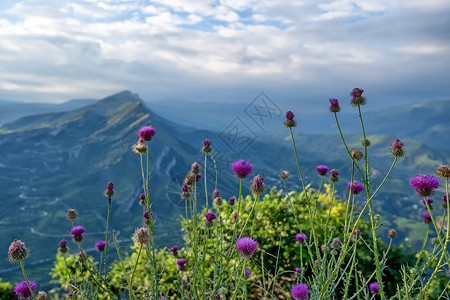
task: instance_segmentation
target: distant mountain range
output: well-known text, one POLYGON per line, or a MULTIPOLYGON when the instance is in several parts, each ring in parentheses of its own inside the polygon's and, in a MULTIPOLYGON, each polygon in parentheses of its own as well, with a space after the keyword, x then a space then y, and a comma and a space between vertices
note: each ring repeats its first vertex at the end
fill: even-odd
MULTIPOLYGON (((139 156, 131 151, 131 147, 138 139, 137 132, 142 125, 153 125, 157 134, 150 144, 151 170, 150 183, 152 207, 157 226, 156 242, 160 247, 181 243, 178 219, 184 212, 184 202, 179 195, 183 178, 193 162, 197 161, 203 165, 203 156, 200 152, 203 139, 208 138, 213 142, 213 154, 218 172, 218 187, 225 199, 238 193, 238 181, 231 175, 230 166, 233 161, 242 158, 254 163, 254 175, 263 174, 267 185, 281 186, 277 175, 281 168, 293 173, 289 181, 290 188, 299 188, 299 184, 289 131, 282 126, 283 117, 275 110, 262 117, 246 107, 238 110, 237 104, 222 108, 213 104, 196 106, 193 110, 175 103, 171 110, 160 103, 145 103, 135 94, 125 91, 98 101, 87 100, 87 105, 83 106, 77 101, 71 102, 77 109, 26 116, 0 126, 0 199, 3 208, 0 214, 0 245, 8 245, 15 237, 26 241, 34 254, 30 262, 30 274, 44 278, 48 272, 60 238, 70 239, 70 223, 64 218, 68 208, 74 208, 81 214, 75 222, 86 227, 86 245, 92 245, 102 237, 105 229, 106 199, 102 194, 108 181, 116 183, 116 192, 112 202, 111 229, 118 231, 120 240, 128 242, 134 228, 140 226, 142 210, 138 203, 138 196, 142 190, 139 156), (208 124, 204 129, 197 129, 202 122, 208 124)), ((379 112, 380 118, 377 123, 376 114, 367 114, 367 132, 376 133, 384 127, 389 135, 369 134, 372 144, 369 149, 374 186, 380 182, 392 161, 388 156, 390 145, 397 131, 405 134, 400 136, 405 143, 407 157, 399 161, 383 191, 374 201, 374 208, 389 222, 401 222, 400 234, 414 239, 421 231, 407 231, 420 223, 420 203, 408 186, 408 180, 417 173, 434 171, 435 166, 450 162, 450 151, 433 149, 432 133, 447 141, 444 130, 437 130, 444 105, 429 103, 421 116, 427 124, 434 120, 433 129, 426 127, 414 135, 414 128, 420 128, 416 123, 405 126, 418 114, 415 109, 402 109, 397 113, 379 112)), ((320 163, 340 170, 342 179, 337 186, 340 195, 344 195, 351 168, 337 132, 328 129, 327 134, 306 134, 301 113, 298 126, 295 130, 298 149, 306 180, 316 187, 321 182, 314 169, 320 163)), ((6 260, 0 261, 0 277, 14 281, 21 274, 16 266, 11 266, 6 260)), ((215 188, 214 161, 208 158, 208 195, 215 188)), ((360 145, 361 135, 346 134, 350 148, 360 145)), ((333 116, 329 113, 316 119, 316 123, 331 123, 333 116)), ((199 203, 204 204, 203 181, 200 185, 199 203)), ((343 116, 343 127, 349 127, 348 118, 343 116)), ((360 127, 353 115, 355 121, 353 133, 360 127)))

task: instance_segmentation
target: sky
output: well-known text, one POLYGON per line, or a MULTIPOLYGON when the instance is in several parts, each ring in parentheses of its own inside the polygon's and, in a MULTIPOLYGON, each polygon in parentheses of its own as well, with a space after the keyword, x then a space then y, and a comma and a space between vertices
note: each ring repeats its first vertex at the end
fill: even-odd
POLYGON ((0 99, 33 102, 60 102, 75 98, 102 98, 126 89, 139 94, 145 101, 168 100, 172 99, 195 101, 243 102, 250 101, 262 91, 283 105, 290 102, 305 103, 305 109, 314 109, 315 104, 335 97, 348 102, 350 90, 363 87, 372 109, 425 101, 450 99, 450 1, 446 0, 327 0, 278 1, 270 0, 135 0, 80 0, 76 1, 2 0, 0 4, 0 99))

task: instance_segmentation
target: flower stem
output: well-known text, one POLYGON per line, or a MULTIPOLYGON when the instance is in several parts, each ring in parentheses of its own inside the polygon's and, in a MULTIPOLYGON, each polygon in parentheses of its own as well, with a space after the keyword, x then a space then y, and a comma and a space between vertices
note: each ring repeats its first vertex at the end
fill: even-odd
POLYGON ((207 161, 207 153, 205 153, 204 164, 204 176, 205 190, 206 208, 207 210, 208 208, 208 201, 207 184, 207 165, 206 167, 207 161))
POLYGON ((131 300, 132 298, 132 294, 134 294, 132 290, 133 288, 133 282, 134 276, 139 260, 141 252, 143 245, 144 244, 140 244, 139 250, 135 265, 133 271, 131 275, 130 284, 129 299, 131 300))
POLYGON ((108 211, 107 215, 106 232, 106 236, 105 253, 105 271, 104 276, 105 274, 105 279, 107 279, 107 256, 108 242, 109 224, 110 209, 111 205, 111 196, 108 196, 108 211))
POLYGON ((28 279, 24 268, 22 259, 20 259, 20 264, 22 271, 24 277, 27 283, 27 285, 33 298, 37 298, 36 297, 34 293, 32 288, 31 287, 28 279))

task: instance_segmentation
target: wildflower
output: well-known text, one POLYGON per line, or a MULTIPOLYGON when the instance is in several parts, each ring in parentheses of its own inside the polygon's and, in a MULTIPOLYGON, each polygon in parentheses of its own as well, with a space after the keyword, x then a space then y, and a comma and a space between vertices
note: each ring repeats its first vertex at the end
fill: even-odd
POLYGON ((295 272, 300 274, 301 272, 302 274, 302 269, 300 267, 296 267, 295 270, 295 272))
POLYGON ((150 239, 147 228, 142 227, 136 229, 134 234, 133 237, 134 242, 142 245, 147 243, 149 240, 150 239))
POLYGON ((424 212, 422 215, 424 219, 424 223, 426 224, 430 224, 432 223, 432 219, 430 213, 428 212, 424 212))
POLYGON ((293 120, 295 115, 294 114, 292 111, 288 111, 285 116, 286 116, 286 121, 284 122, 284 126, 285 128, 289 128, 296 127, 296 122, 297 121, 293 120))
POLYGON ((106 245, 106 241, 102 240, 97 242, 96 241, 95 246, 99 252, 103 252, 105 249, 106 245))
POLYGON ((405 145, 398 139, 396 139, 392 142, 391 147, 391 155, 393 156, 400 157, 404 157, 405 155, 405 153, 403 149, 401 148, 405 145))
POLYGON ((220 291, 218 291, 215 297, 216 300, 218 300, 222 299, 221 296, 221 295, 220 291))
POLYGON ((114 187, 115 187, 113 183, 111 182, 110 181, 107 185, 107 187, 104 193, 106 197, 112 197, 114 194, 114 187))
POLYGON ((209 139, 205 139, 203 142, 203 146, 201 150, 203 152, 201 153, 207 154, 211 152, 212 150, 211 145, 211 141, 209 139))
POLYGON ((329 170, 327 166, 324 165, 320 165, 316 167, 316 172, 321 176, 325 176, 328 172, 329 170))
POLYGON ((337 238, 333 238, 331 245, 331 247, 333 247, 335 249, 339 249, 342 243, 339 237, 335 237, 337 238))
POLYGON ((263 181, 264 179, 261 175, 257 175, 251 180, 252 182, 252 186, 251 184, 250 190, 253 194, 258 195, 260 195, 264 193, 265 187, 266 186, 263 181))
POLYGON ((235 218, 236 220, 237 214, 235 211, 232 215, 234 220, 235 218))
POLYGON ((191 186, 189 185, 184 184, 182 187, 182 191, 181 196, 183 198, 189 198, 190 196, 191 186))
POLYGON ((302 283, 301 283, 293 286, 291 290, 291 294, 294 299, 300 300, 307 299, 309 295, 309 289, 307 285, 302 283))
POLYGON ((449 178, 450 176, 450 165, 446 165, 448 166, 441 166, 436 169, 437 170, 436 174, 441 177, 445 178, 449 178))
POLYGON ((183 278, 182 280, 182 284, 183 288, 187 289, 188 287, 189 289, 189 284, 187 280, 183 278))
POLYGON ((20 240, 16 239, 14 239, 12 243, 10 245, 8 251, 9 260, 13 263, 18 262, 28 257, 29 255, 29 251, 26 247, 25 243, 20 240))
POLYGON ((336 249, 331 249, 330 254, 333 255, 337 255, 338 253, 336 249))
POLYGON ((67 294, 69 299, 73 299, 73 298, 77 293, 77 291, 75 290, 73 291, 69 291, 67 294))
POLYGON ((154 136, 156 132, 154 128, 150 126, 145 126, 140 129, 138 133, 140 137, 141 138, 146 141, 146 142, 151 141, 154 136))
POLYGON ((201 179, 202 175, 199 173, 197 174, 196 175, 195 179, 196 181, 197 182, 201 179))
POLYGON ((213 200, 213 204, 216 208, 220 208, 220 207, 222 204, 222 199, 221 197, 217 197, 213 200))
POLYGON ((351 91, 350 96, 352 96, 350 103, 353 106, 358 106, 365 105, 366 103, 366 98, 362 96, 362 93, 365 91, 362 89, 356 88, 351 91))
POLYGON ((140 203, 141 205, 145 205, 146 201, 146 198, 144 193, 141 193, 139 197, 140 199, 140 203))
POLYGON ((339 103, 337 99, 333 98, 331 98, 330 100, 329 98, 330 104, 329 111, 333 113, 336 113, 340 111, 341 109, 339 105, 339 103))
POLYGON ((284 170, 282 170, 279 175, 280 178, 284 180, 288 178, 289 178, 290 175, 288 171, 284 170))
POLYGON ((360 149, 356 148, 354 148, 350 151, 351 155, 355 161, 357 161, 361 160, 364 156, 360 149))
MULTIPOLYGON (((32 294, 29 287, 28 286, 27 281, 22 281, 16 285, 14 290, 15 294, 23 298, 29 298, 32 294)), ((37 285, 36 282, 29 280, 29 284, 34 294, 34 291, 35 293, 37 289, 37 285)))
POLYGON ((196 174, 195 174, 191 172, 189 172, 185 177, 183 184, 188 186, 192 185, 195 181, 196 183, 196 174))
POLYGON ((380 287, 378 283, 371 283, 369 286, 369 288, 372 294, 377 295, 379 294, 380 287))
POLYGON ((349 182, 347 186, 347 189, 351 189, 351 193, 355 195, 359 194, 360 192, 364 190, 364 187, 362 183, 355 181, 351 182, 349 182))
POLYGON ((249 237, 244 237, 239 239, 236 243, 236 248, 240 253, 242 257, 247 258, 248 258, 253 255, 254 252, 256 252, 258 246, 258 242, 253 239, 249 237))
POLYGON ((425 197, 432 195, 434 193, 434 189, 437 189, 439 186, 439 182, 434 176, 427 174, 419 174, 411 179, 410 186, 415 189, 415 191, 418 196, 425 197))
POLYGON ((194 162, 191 166, 191 172, 195 174, 198 174, 200 171, 200 165, 196 162, 194 162))
POLYGON ((392 239, 397 237, 397 233, 395 229, 389 229, 387 234, 390 239, 392 239))
POLYGON ((252 166, 248 161, 242 160, 238 160, 232 164, 232 170, 234 173, 235 177, 239 178, 240 179, 244 179, 249 176, 248 175, 252 173, 252 166))
POLYGON ((246 268, 245 273, 246 278, 248 278, 251 274, 251 272, 247 269, 246 268))
POLYGON ((302 233, 297 233, 295 237, 297 241, 298 242, 302 244, 307 241, 308 238, 306 234, 302 233))
POLYGON ((58 252, 63 253, 61 254, 67 253, 68 249, 67 245, 67 241, 63 239, 63 240, 60 241, 59 244, 58 252))
POLYGON ((45 291, 40 291, 36 296, 36 300, 46 300, 48 296, 47 293, 43 292, 45 291))
POLYGON ((429 208, 432 209, 433 209, 432 207, 433 199, 429 198, 426 198, 427 201, 425 202, 425 199, 422 199, 422 202, 424 206, 424 209, 427 209, 427 205, 426 203, 428 203, 429 208))
POLYGON ((83 234, 85 231, 85 229, 81 226, 76 226, 72 228, 71 233, 72 237, 75 243, 76 242, 81 242, 83 238, 83 234))
POLYGON ((176 246, 172 246, 170 249, 171 252, 173 256, 177 257, 178 255, 178 250, 179 250, 177 246, 175 245, 176 246))
POLYGON ((330 181, 333 182, 337 182, 339 181, 339 177, 338 177, 340 173, 339 172, 337 169, 332 169, 330 172, 330 181))
POLYGON ((240 237, 240 234, 239 233, 235 233, 235 237, 238 238, 240 237))
POLYGON ((145 143, 144 139, 140 138, 136 144, 132 146, 133 152, 135 152, 137 154, 145 154, 147 150, 147 147, 145 143))
POLYGON ((73 219, 77 218, 78 214, 77 213, 74 209, 69 209, 66 215, 67 219, 71 220, 75 220, 73 219))
POLYGON ((205 223, 205 227, 210 228, 213 226, 213 220, 217 219, 216 218, 216 215, 212 212, 209 212, 205 213, 205 215, 206 220, 205 223))
POLYGON ((179 272, 180 271, 186 271, 187 269, 188 268, 184 265, 187 263, 187 260, 183 258, 182 259, 178 259, 177 262, 179 272))
POLYGON ((360 230, 359 229, 355 229, 353 233, 353 236, 356 238, 360 236, 360 230))
POLYGON ((236 200, 234 197, 230 197, 229 199, 229 203, 230 205, 234 205, 236 200))
POLYGON ((214 199, 218 197, 220 197, 220 193, 219 190, 215 189, 212 193, 212 198, 214 199))

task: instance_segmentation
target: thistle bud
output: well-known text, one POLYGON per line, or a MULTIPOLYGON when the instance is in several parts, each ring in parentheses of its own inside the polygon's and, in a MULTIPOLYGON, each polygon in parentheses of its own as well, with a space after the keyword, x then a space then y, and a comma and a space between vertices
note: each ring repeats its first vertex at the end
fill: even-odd
POLYGON ((67 219, 72 220, 76 219, 78 215, 76 211, 73 209, 69 209, 66 215, 67 219))
POLYGON ((396 238, 397 237, 397 233, 395 229, 390 229, 387 234, 390 239, 396 238))
POLYGON ((361 151, 361 150, 357 148, 353 148, 350 152, 352 157, 353 157, 353 159, 357 161, 361 160, 364 156, 364 155, 361 151))

